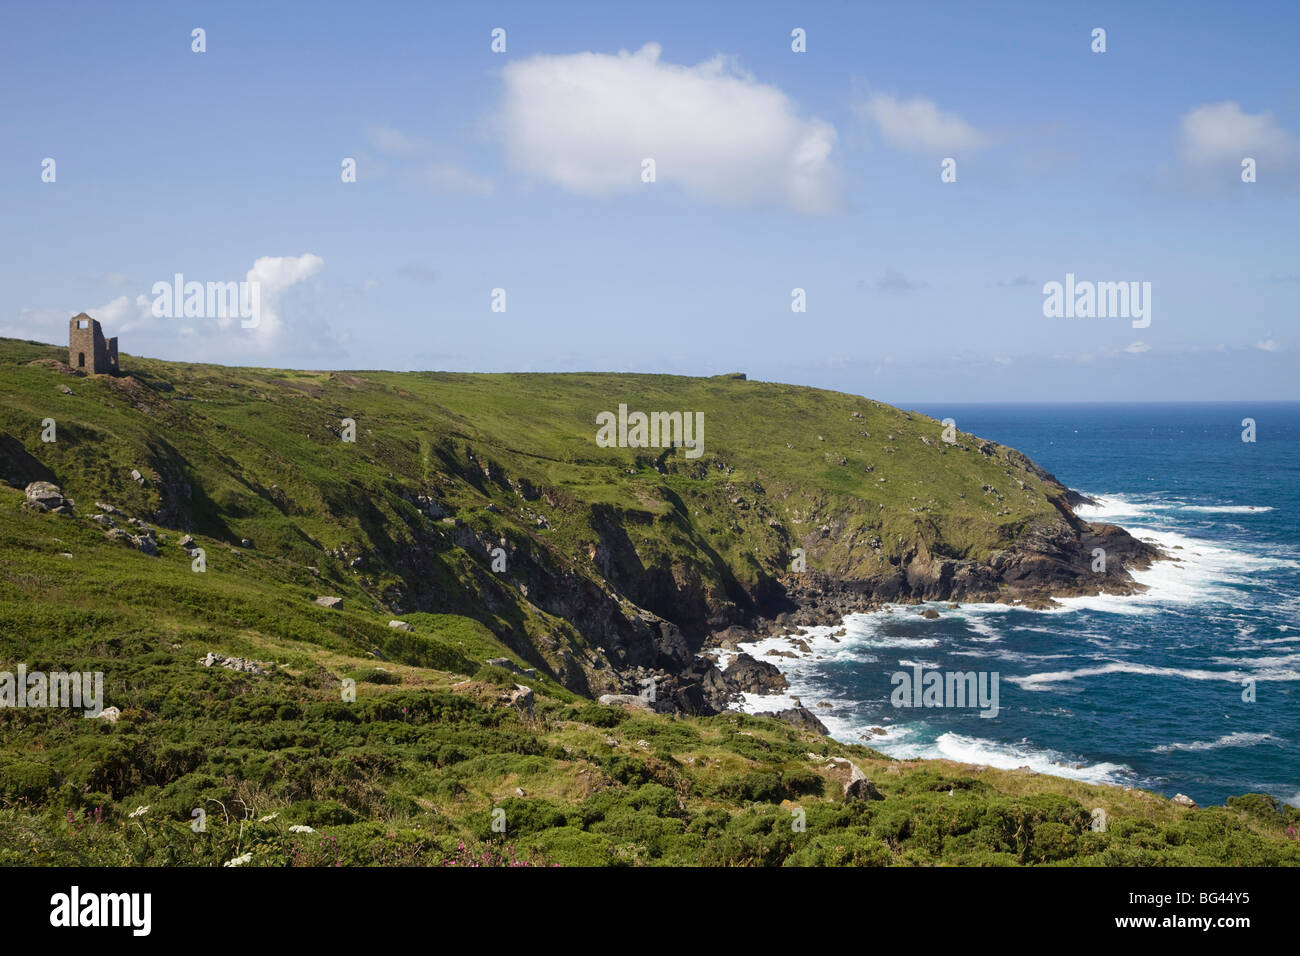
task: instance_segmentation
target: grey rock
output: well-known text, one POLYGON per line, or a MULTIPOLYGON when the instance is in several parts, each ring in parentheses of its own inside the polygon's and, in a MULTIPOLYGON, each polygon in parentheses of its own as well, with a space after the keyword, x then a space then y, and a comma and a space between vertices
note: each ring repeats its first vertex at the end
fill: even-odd
POLYGON ((884 800, 885 798, 868 778, 861 776, 851 780, 846 786, 844 795, 846 802, 853 800, 884 800))
POLYGON ((637 695, 623 694, 605 694, 598 697, 598 702, 603 705, 620 707, 626 709, 648 711, 653 710, 649 702, 637 695))
POLYGON ((315 600, 316 604, 329 609, 341 609, 343 605, 342 598, 335 596, 318 596, 315 600))
POLYGON ((777 712, 770 715, 801 729, 810 730, 825 736, 829 736, 829 729, 810 711, 802 705, 777 712))
POLYGON ((770 662, 758 660, 747 653, 740 653, 723 672, 723 677, 730 686, 743 693, 766 694, 778 693, 788 688, 788 682, 777 667, 770 662))
POLYGON ((59 486, 47 481, 36 481, 28 484, 25 488, 25 495, 28 506, 38 510, 61 514, 73 514, 73 500, 64 497, 59 486))

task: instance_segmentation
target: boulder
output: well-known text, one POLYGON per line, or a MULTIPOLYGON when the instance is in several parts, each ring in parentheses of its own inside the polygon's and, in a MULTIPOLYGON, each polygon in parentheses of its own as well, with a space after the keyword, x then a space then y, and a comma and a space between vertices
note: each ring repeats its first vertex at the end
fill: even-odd
POLYGON ((389 620, 388 627, 408 632, 413 632, 414 630, 413 626, 404 621, 398 620, 389 620))
POLYGON ((770 715, 801 729, 810 730, 825 736, 829 736, 829 730, 813 713, 803 706, 799 706, 783 710, 770 715))
POLYGON ((316 604, 326 608, 338 610, 342 608, 343 602, 342 598, 335 596, 318 596, 315 600, 316 604))
POLYGON ((782 692, 788 687, 788 682, 775 665, 766 661, 761 661, 746 653, 740 653, 722 673, 726 682, 740 692, 759 694, 770 694, 782 692))
POLYGON ((922 617, 928 620, 938 619, 940 615, 938 611, 932 608, 927 608, 922 611, 922 617))
POLYGON ((598 697, 598 702, 603 705, 620 707, 624 709, 648 711, 653 710, 649 702, 637 695, 623 694, 605 694, 598 697))
POLYGON ((1178 793, 1171 800, 1172 804, 1192 809, 1197 809, 1197 804, 1191 798, 1184 794, 1178 793))
POLYGON ((187 534, 180 540, 179 545, 183 550, 191 551, 197 548, 198 546, 193 536, 187 534))
POLYGON ((844 795, 846 802, 856 800, 884 800, 885 798, 878 790, 871 781, 864 776, 852 780, 846 785, 844 795))
POLYGON ((753 631, 738 625, 733 625, 711 634, 709 640, 709 644, 725 649, 732 650, 742 643, 753 641, 755 637, 753 631))
POLYGON ((509 704, 528 716, 533 715, 535 700, 535 695, 530 687, 516 684, 514 690, 510 691, 508 695, 509 704))
POLYGON ((36 510, 45 511, 58 514, 74 514, 74 504, 72 500, 64 497, 59 486, 47 481, 34 481, 25 486, 25 493, 28 506, 36 510))

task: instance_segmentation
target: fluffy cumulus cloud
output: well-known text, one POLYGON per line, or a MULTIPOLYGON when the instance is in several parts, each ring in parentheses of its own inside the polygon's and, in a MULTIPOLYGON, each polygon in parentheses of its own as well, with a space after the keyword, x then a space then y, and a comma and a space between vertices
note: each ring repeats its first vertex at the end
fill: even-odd
MULTIPOLYGON (((281 308, 284 295, 287 290, 316 274, 324 265, 323 259, 313 254, 306 254, 301 256, 261 257, 254 261, 253 266, 246 274, 246 281, 257 284, 259 289, 260 321, 252 330, 254 338, 264 347, 278 342, 282 329, 281 308)), ((235 318, 220 320, 228 324, 235 323, 235 318)))
POLYGON ((1253 157, 1258 163, 1281 167, 1291 164, 1296 152, 1293 137, 1280 127, 1270 111, 1253 114, 1245 113, 1235 101, 1198 106, 1181 117, 1179 151, 1183 159, 1195 165, 1206 166, 1225 164, 1236 166, 1246 157, 1253 157))
MULTIPOLYGON (((187 287, 179 304, 172 301, 173 276, 163 278, 145 294, 121 295, 84 311, 103 324, 107 336, 123 336, 123 350, 137 354, 170 355, 176 342, 203 343, 203 360, 235 360, 250 352, 268 353, 289 344, 284 313, 287 292, 320 272, 325 262, 318 256, 310 253, 299 256, 259 257, 242 277, 248 294, 229 301, 236 304, 229 314, 209 314, 210 304, 224 301, 220 292, 213 298, 209 285, 236 287, 237 277, 183 275, 186 287, 197 282, 203 291, 198 298, 200 315, 186 315, 184 306, 190 295, 187 287), (239 312, 239 303, 255 307, 247 320, 239 312), (167 286, 167 295, 161 295, 162 286, 167 286)), ((67 322, 74 312, 55 309, 26 310, 10 323, 0 323, 0 335, 28 338, 59 344, 67 341, 67 322)), ((319 351, 330 346, 329 332, 317 316, 300 316, 293 324, 295 329, 311 331, 293 342, 298 352, 319 351)))
POLYGON ((795 104, 777 87, 757 81, 730 58, 718 56, 692 67, 662 62, 659 44, 649 43, 634 53, 541 55, 513 62, 503 69, 504 99, 499 117, 509 162, 517 169, 581 194, 605 196, 647 188, 642 182, 643 159, 654 159, 657 183, 674 183, 706 201, 737 205, 780 203, 804 213, 833 213, 841 205, 839 175, 832 156, 838 134, 830 123, 801 116, 795 104))
POLYGON ((974 127, 955 114, 943 111, 931 100, 918 96, 905 100, 887 93, 874 93, 856 105, 855 110, 860 120, 874 126, 887 144, 900 149, 919 152, 955 152, 980 148, 991 144, 992 138, 974 127))

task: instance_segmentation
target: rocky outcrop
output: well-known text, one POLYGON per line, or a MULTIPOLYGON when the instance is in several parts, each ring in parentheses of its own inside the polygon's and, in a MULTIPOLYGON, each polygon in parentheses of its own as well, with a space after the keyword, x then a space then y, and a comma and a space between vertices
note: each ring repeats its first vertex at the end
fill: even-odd
POLYGON ((598 702, 603 705, 618 707, 629 710, 653 712, 653 708, 647 700, 637 695, 625 694, 605 694, 598 697, 598 702))
POLYGON ((824 736, 829 736, 830 731, 813 713, 800 704, 796 707, 785 709, 768 715, 783 721, 801 729, 812 731, 824 736))
POLYGON ((232 670, 260 675, 270 674, 276 665, 270 662, 262 662, 236 657, 227 657, 210 651, 205 657, 198 659, 199 663, 206 667, 221 667, 232 670))
POLYGON ((757 694, 769 694, 780 693, 789 687, 788 681, 777 666, 769 662, 758 660, 746 653, 741 653, 732 661, 722 673, 724 680, 738 692, 757 694))
POLYGON ((75 504, 73 500, 64 497, 59 486, 47 481, 34 481, 25 486, 26 506, 34 510, 69 515, 75 514, 75 504))

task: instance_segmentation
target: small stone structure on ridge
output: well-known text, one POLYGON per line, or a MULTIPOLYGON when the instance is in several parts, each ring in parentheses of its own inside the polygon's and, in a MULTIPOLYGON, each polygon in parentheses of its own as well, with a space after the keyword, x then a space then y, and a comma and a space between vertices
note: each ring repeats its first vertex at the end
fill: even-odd
POLYGON ((118 370, 118 341, 116 337, 105 340, 99 323, 84 312, 70 319, 68 364, 75 369, 100 374, 116 374, 118 370))

